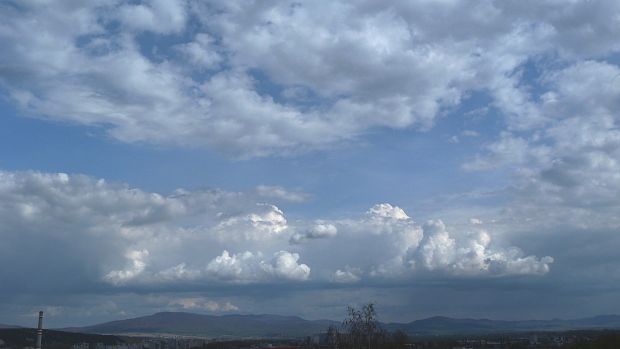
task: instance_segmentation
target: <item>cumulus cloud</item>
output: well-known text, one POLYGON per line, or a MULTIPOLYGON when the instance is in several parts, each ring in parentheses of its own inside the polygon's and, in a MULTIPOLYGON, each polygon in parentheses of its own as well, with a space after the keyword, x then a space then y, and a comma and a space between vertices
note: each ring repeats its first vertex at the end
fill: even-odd
POLYGON ((48 268, 45 278, 23 281, 10 286, 19 289, 34 287, 47 278, 65 280, 61 287, 71 289, 75 284, 98 285, 102 282, 119 289, 153 285, 166 286, 229 283, 239 284, 332 281, 338 283, 362 282, 369 278, 407 278, 419 272, 436 272, 444 276, 542 274, 547 272, 552 259, 525 255, 517 247, 496 246, 491 235, 476 224, 472 231, 453 233, 439 220, 420 226, 402 209, 387 203, 374 205, 362 216, 337 219, 288 222, 283 211, 272 204, 256 203, 256 193, 229 193, 221 191, 192 191, 178 190, 166 196, 86 176, 27 172, 0 172, 0 214, 3 243, 0 247, 0 263, 19 263, 20 269, 3 269, 0 273, 4 279, 21 280, 15 273, 29 275, 40 267, 20 251, 37 251, 40 260, 55 259, 54 267, 48 268))
POLYGON ((117 11, 117 16, 122 25, 131 30, 139 31, 149 31, 163 34, 179 32, 184 29, 187 19, 187 11, 185 1, 181 0, 163 1, 165 0, 151 0, 136 4, 124 4, 119 7, 117 11))
POLYGON ((285 232, 288 227, 288 223, 282 211, 274 205, 260 203, 256 205, 254 212, 228 217, 224 214, 219 215, 222 219, 215 229, 220 233, 220 237, 224 240, 245 240, 250 239, 255 240, 259 240, 281 235, 285 232))
MULTIPOLYGON (((260 242, 268 246, 272 240, 280 239, 285 246, 289 237, 281 234, 287 225, 283 212, 273 205, 256 204, 254 193, 241 194, 218 191, 189 191, 179 190, 167 196, 151 193, 87 176, 28 172, 0 172, 0 217, 4 223, 0 229, 4 242, 0 250, 0 262, 21 261, 19 273, 32 274, 39 266, 21 256, 19 251, 37 251, 40 260, 54 259, 56 267, 49 270, 49 278, 66 276, 78 283, 96 283, 100 280, 119 286, 148 282, 166 283, 204 278, 204 265, 234 241, 234 245, 255 248, 260 242), (58 247, 42 249, 46 245, 58 247)), ((288 263, 299 255, 281 255, 273 261, 271 275, 285 278, 288 272, 293 279, 302 279, 303 265, 298 271, 288 263)), ((2 277, 13 278, 18 271, 8 270, 2 277)), ((31 283, 44 282, 45 278, 36 278, 31 283)), ((17 287, 28 287, 26 283, 13 285, 17 287)))
POLYGON ((378 204, 372 207, 368 210, 367 215, 371 221, 406 221, 411 218, 406 214, 404 210, 399 207, 390 205, 391 204, 383 203, 382 204, 378 204))
POLYGON ((174 299, 169 302, 169 305, 173 307, 179 307, 184 310, 204 310, 212 312, 226 312, 237 311, 240 309, 233 304, 229 302, 219 303, 215 301, 199 297, 191 297, 187 298, 182 298, 174 299))
POLYGON ((308 240, 316 239, 320 239, 332 237, 337 234, 337 228, 335 225, 321 221, 317 221, 316 223, 302 233, 296 233, 291 236, 290 241, 293 244, 299 244, 304 242, 308 240))
POLYGON ((415 256, 421 257, 419 262, 422 267, 429 269, 440 268, 444 268, 450 264, 454 258, 454 255, 456 242, 445 229, 445 225, 440 221, 428 221, 424 227, 424 236, 419 247, 415 252, 415 256))
POLYGON ((480 219, 476 218, 470 218, 469 221, 470 224, 475 225, 482 225, 483 223, 484 222, 480 219))
POLYGON ((110 271, 109 273, 104 276, 104 281, 105 280, 114 284, 121 284, 134 278, 144 271, 146 264, 145 260, 149 254, 148 250, 132 250, 127 253, 125 257, 129 260, 131 264, 127 269, 110 271))
MULTIPOLYGON (((492 235, 484 229, 480 221, 474 221, 468 230, 451 233, 441 220, 432 220, 421 226, 414 221, 399 207, 385 203, 373 206, 360 219, 346 219, 321 222, 338 228, 338 233, 327 239, 317 240, 311 244, 306 243, 298 245, 309 263, 317 270, 345 264, 346 268, 333 270, 328 278, 332 281, 339 283, 358 282, 364 278, 405 279, 417 274, 437 273, 446 276, 495 276, 518 275, 543 275, 549 271, 554 258, 530 256, 526 255, 517 247, 506 247, 493 243, 492 235)), ((295 234, 291 242, 296 240, 305 241, 305 235, 295 234)))
POLYGON ((212 147, 237 157, 263 156, 325 147, 357 137, 380 127, 429 129, 440 114, 458 105, 473 92, 490 91, 491 104, 510 118, 513 129, 525 129, 544 123, 548 117, 539 109, 524 80, 523 66, 542 57, 563 62, 597 58, 618 50, 618 29, 613 24, 620 10, 615 1, 573 2, 566 4, 555 1, 490 1, 472 5, 463 1, 429 3, 400 1, 384 4, 333 1, 298 4, 251 2, 242 7, 224 2, 154 1, 112 3, 59 1, 53 6, 38 6, 25 2, 18 6, 2 5, 0 41, 4 49, 0 55, 2 92, 28 115, 102 128, 120 141, 212 147), (275 86, 271 89, 264 88, 265 83, 275 86), (456 23, 448 29, 444 23, 456 23))
POLYGON ((362 271, 353 269, 353 268, 348 267, 344 269, 346 270, 339 270, 341 269, 336 270, 333 274, 333 281, 337 283, 352 283, 357 282, 361 280, 361 278, 358 274, 362 271))
POLYGON ((188 269, 186 263, 181 263, 177 265, 157 272, 154 279, 165 283, 168 282, 195 280, 200 278, 202 275, 202 271, 198 270, 188 269))
POLYGON ((507 250, 490 247, 491 237, 485 230, 470 232, 458 239, 449 233, 444 223, 440 220, 428 221, 423 227, 424 237, 417 248, 409 252, 408 258, 412 267, 431 271, 438 270, 456 274, 475 274, 488 273, 492 275, 521 274, 546 274, 550 269, 550 264, 554 261, 552 257, 547 256, 540 258, 533 256, 526 256, 517 248, 511 248, 507 250))
POLYGON ((297 191, 291 191, 279 186, 273 186, 259 185, 256 189, 258 195, 267 199, 278 199, 290 202, 303 202, 309 199, 309 195, 303 192, 297 191))
POLYGON ((618 209, 620 188, 620 137, 617 112, 620 102, 619 67, 610 63, 588 60, 566 66, 562 69, 545 74, 540 87, 544 91, 539 99, 532 98, 528 101, 541 116, 535 127, 525 128, 521 125, 511 124, 514 130, 502 132, 497 140, 488 145, 483 153, 463 166, 468 170, 512 169, 513 176, 512 193, 515 199, 505 210, 505 217, 514 226, 527 224, 529 228, 536 226, 563 225, 606 228, 618 226, 619 222, 614 212, 618 209))
POLYGON ((175 47, 190 64, 191 67, 199 70, 208 69, 213 69, 218 68, 223 59, 223 58, 216 45, 213 37, 206 33, 200 33, 195 36, 194 41, 188 43, 180 44, 175 47))
POLYGON ((310 268, 305 264, 299 264, 299 254, 282 251, 275 253, 270 261, 265 261, 261 253, 254 254, 248 251, 237 254, 231 254, 226 250, 221 253, 223 254, 210 261, 206 270, 208 275, 226 281, 242 283, 266 281, 273 278, 288 280, 307 280, 310 275, 310 268))

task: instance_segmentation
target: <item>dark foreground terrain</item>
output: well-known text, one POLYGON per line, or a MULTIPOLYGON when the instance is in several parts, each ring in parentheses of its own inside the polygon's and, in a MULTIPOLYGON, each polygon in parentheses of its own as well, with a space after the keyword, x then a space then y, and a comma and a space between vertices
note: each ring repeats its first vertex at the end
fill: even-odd
MULTIPOLYGON (((107 335, 76 333, 52 330, 44 330, 43 345, 44 349, 70 348, 74 345, 85 343, 100 343, 104 346, 118 346, 127 345, 138 342, 137 338, 126 337, 107 335)), ((34 347, 36 338, 36 329, 20 328, 4 328, 0 330, 0 348, 19 348, 34 347)))
MULTIPOLYGON (((349 345, 340 345, 327 342, 324 335, 311 336, 301 339, 257 339, 215 340, 193 337, 165 336, 149 337, 136 337, 77 333, 49 330, 44 331, 43 349, 210 349, 369 349, 363 345, 354 348, 349 345)), ((518 333, 465 336, 411 336, 399 343, 392 342, 374 343, 370 349, 471 349, 477 348, 512 349, 529 348, 533 349, 552 348, 579 349, 620 349, 620 331, 613 330, 586 331, 518 333)), ((0 329, 0 349, 12 349, 33 348, 35 341, 36 329, 13 328, 11 329, 0 329)))

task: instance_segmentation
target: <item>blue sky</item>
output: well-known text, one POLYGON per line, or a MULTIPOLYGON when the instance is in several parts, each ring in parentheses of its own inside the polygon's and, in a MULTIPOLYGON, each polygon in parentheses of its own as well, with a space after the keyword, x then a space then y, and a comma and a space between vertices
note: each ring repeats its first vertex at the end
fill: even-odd
POLYGON ((614 297, 620 287, 617 231, 620 226, 620 132, 618 128, 620 6, 613 1, 482 1, 473 5, 467 1, 311 2, 96 1, 83 4, 61 1, 6 2, 0 5, 0 232, 0 323, 28 324, 36 310, 45 309, 52 326, 78 325, 172 310, 211 313, 273 313, 339 319, 346 305, 375 301, 385 321, 406 321, 434 315, 512 319, 586 316, 620 311, 614 297), (30 278, 43 261, 43 277, 30 278))
POLYGON ((402 130, 379 130, 360 140, 326 151, 318 151, 296 155, 283 155, 265 158, 239 160, 205 149, 197 149, 122 143, 105 136, 100 129, 76 125, 56 124, 41 120, 25 117, 9 103, 2 104, 6 125, 2 130, 2 165, 4 170, 78 173, 129 184, 134 187, 165 194, 179 188, 192 189, 218 188, 233 191, 250 190, 259 185, 271 185, 303 190, 313 194, 308 202, 295 204, 291 208, 296 211, 298 206, 302 206, 300 216, 305 212, 326 216, 335 210, 340 213, 363 210, 381 200, 409 205, 443 195, 469 191, 473 189, 494 184, 499 187, 507 181, 503 177, 495 175, 472 175, 459 168, 463 161, 485 142, 489 142, 499 122, 470 120, 461 115, 474 108, 481 98, 476 96, 465 102, 463 106, 444 117, 429 131, 402 130), (455 143, 453 138, 467 130, 481 133, 455 143), (393 186, 395 182, 408 183, 404 186, 393 186))

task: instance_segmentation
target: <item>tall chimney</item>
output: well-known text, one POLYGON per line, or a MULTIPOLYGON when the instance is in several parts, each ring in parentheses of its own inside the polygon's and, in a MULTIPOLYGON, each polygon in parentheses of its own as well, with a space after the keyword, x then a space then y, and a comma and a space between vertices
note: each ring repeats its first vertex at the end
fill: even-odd
POLYGON ((36 349, 41 349, 42 342, 43 328, 42 329, 43 321, 43 311, 39 311, 39 316, 37 334, 36 345, 36 349))

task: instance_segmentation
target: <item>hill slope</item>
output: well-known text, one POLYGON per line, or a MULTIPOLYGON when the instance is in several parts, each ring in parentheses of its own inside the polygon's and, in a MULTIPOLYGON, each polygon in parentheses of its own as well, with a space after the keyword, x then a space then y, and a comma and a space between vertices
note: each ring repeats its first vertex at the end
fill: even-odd
POLYGON ((419 320, 404 324, 396 323, 385 324, 386 329, 391 330, 399 329, 409 334, 417 334, 421 335, 430 334, 434 335, 441 334, 482 334, 508 332, 549 331, 561 331, 583 329, 609 329, 620 328, 620 316, 616 315, 601 316, 571 320, 540 320, 508 321, 481 319, 457 319, 445 317, 435 317, 419 320))
POLYGON ((198 335, 210 337, 261 337, 266 338, 289 337, 301 337, 324 331, 329 325, 337 322, 326 320, 311 321, 292 316, 264 315, 231 315, 217 316, 178 312, 163 312, 147 316, 124 320, 115 321, 86 327, 66 329, 78 332, 117 334, 122 333, 171 333, 185 335, 198 335))
MULTIPOLYGON (((74 332, 109 334, 152 334, 163 333, 185 335, 195 335, 216 338, 228 337, 241 338, 282 338, 301 337, 323 332, 331 325, 339 325, 339 322, 327 320, 312 321, 292 316, 264 315, 231 315, 217 316, 178 312, 165 312, 147 316, 111 322, 85 327, 66 329, 74 332)), ((611 329, 620 328, 620 315, 607 315, 588 318, 569 320, 504 321, 483 319, 457 319, 446 317, 433 317, 405 323, 394 323, 382 324, 388 331, 401 330, 411 335, 482 334, 539 331, 559 331, 583 329, 611 329)))
POLYGON ((0 329, 5 329, 18 328, 22 328, 19 326, 5 324, 1 324, 0 322, 0 329))

